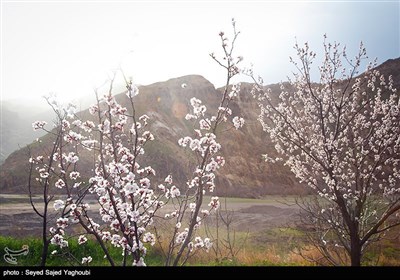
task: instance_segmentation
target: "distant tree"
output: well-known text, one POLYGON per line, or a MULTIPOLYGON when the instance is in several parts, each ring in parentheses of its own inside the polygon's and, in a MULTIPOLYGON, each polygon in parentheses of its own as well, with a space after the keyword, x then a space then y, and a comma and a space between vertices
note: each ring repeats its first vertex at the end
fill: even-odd
MULTIPOLYGON (((370 63, 366 72, 358 76, 361 63, 366 57, 366 51, 362 44, 355 59, 349 59, 345 48, 341 49, 339 44, 326 43, 326 35, 323 44, 325 50, 322 63, 319 69, 319 83, 314 83, 311 77, 311 66, 317 53, 310 51, 307 43, 302 47, 295 45, 298 61, 290 59, 298 71, 287 85, 282 84, 278 102, 274 102, 270 92, 264 89, 261 78, 255 78, 251 70, 249 73, 256 83, 253 93, 258 99, 261 110, 259 118, 265 132, 268 133, 285 163, 300 181, 308 185, 319 198, 314 200, 307 200, 303 207, 303 221, 312 227, 309 237, 327 260, 336 265, 341 264, 361 265, 363 255, 367 247, 390 229, 400 224, 400 101, 399 94, 393 86, 392 76, 385 77, 370 63)), ((265 155, 266 160, 273 160, 265 155)))

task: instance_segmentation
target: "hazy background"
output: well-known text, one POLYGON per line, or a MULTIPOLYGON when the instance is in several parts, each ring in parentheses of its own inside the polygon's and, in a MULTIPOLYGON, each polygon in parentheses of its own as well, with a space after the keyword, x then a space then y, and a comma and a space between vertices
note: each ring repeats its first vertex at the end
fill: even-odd
POLYGON ((320 56, 323 34, 327 33, 328 39, 348 45, 349 54, 354 54, 361 40, 365 43, 370 58, 378 57, 379 64, 390 58, 398 57, 400 52, 399 26, 400 10, 399 1, 378 1, 374 2, 356 1, 346 2, 328 1, 194 1, 113 1, 60 2, 54 1, 47 3, 30 1, 26 2, 3 1, 1 5, 1 101, 13 99, 33 99, 30 105, 42 100, 37 98, 52 91, 67 99, 93 93, 92 88, 101 84, 107 79, 109 71, 119 66, 139 84, 147 84, 189 74, 201 74, 217 86, 221 86, 225 77, 223 73, 207 54, 220 51, 218 32, 222 30, 231 35, 231 17, 236 19, 238 28, 242 33, 238 42, 237 50, 245 59, 247 63, 254 63, 256 70, 269 84, 285 80, 291 69, 288 57, 295 54, 293 47, 296 36, 299 43, 309 42, 320 56))

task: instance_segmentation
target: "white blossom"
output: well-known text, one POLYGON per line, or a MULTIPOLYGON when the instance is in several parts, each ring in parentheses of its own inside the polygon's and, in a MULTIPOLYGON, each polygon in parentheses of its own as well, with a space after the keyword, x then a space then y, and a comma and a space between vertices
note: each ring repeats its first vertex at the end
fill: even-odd
POLYGON ((65 204, 66 203, 62 200, 56 200, 54 203, 54 207, 55 211, 57 211, 64 208, 65 204))
POLYGON ((48 122, 42 121, 35 121, 32 125, 34 131, 35 129, 35 131, 43 128, 47 123, 48 122))
POLYGON ((244 124, 245 121, 244 120, 242 117, 235 116, 232 121, 235 128, 237 129, 241 128, 244 124))
POLYGON ((90 256, 86 257, 83 257, 81 263, 84 264, 90 264, 88 263, 92 262, 92 257, 90 256))

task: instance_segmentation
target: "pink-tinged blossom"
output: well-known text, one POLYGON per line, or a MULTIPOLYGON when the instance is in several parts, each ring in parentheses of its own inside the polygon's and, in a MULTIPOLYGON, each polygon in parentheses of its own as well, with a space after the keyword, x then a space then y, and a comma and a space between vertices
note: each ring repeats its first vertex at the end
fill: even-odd
POLYGON ((44 158, 43 156, 37 156, 36 159, 37 162, 43 162, 44 158))
POLYGON ((213 172, 219 167, 218 163, 213 159, 215 158, 211 158, 210 162, 207 164, 205 170, 208 172, 213 172))
POLYGON ((139 222, 142 217, 140 212, 137 210, 133 210, 135 211, 129 211, 130 219, 131 222, 137 222, 135 223, 139 222))
POLYGON ((179 197, 180 195, 180 191, 176 186, 172 186, 170 190, 171 196, 173 198, 179 197))
POLYGON ((35 129, 35 131, 43 128, 47 123, 48 122, 42 121, 35 121, 32 125, 34 131, 35 129))
POLYGON ((77 171, 72 171, 69 176, 71 176, 69 177, 73 180, 77 180, 80 176, 80 173, 77 171))
POLYGON ((166 188, 163 184, 159 184, 158 187, 158 188, 160 191, 165 192, 166 188))
POLYGON ((82 140, 81 143, 85 149, 86 148, 88 150, 90 150, 94 148, 95 148, 95 146, 97 142, 97 140, 93 140, 89 139, 90 140, 82 140))
POLYGON ((205 238, 204 241, 204 246, 207 252, 210 250, 213 244, 210 239, 211 238, 205 238))
POLYGON ((97 113, 99 109, 97 105, 91 105, 89 108, 89 112, 92 116, 93 115, 97 113))
POLYGON ((148 121, 150 118, 145 114, 139 117, 139 121, 142 121, 144 125, 145 126, 146 126, 148 121))
POLYGON ((77 142, 78 141, 82 139, 83 137, 82 135, 73 131, 69 131, 68 134, 67 134, 64 136, 64 140, 69 143, 77 142))
POLYGON ((151 167, 149 166, 148 166, 144 168, 145 172, 149 175, 151 175, 155 176, 156 174, 155 170, 151 167))
POLYGON ((129 97, 127 98, 132 98, 139 94, 139 90, 137 86, 133 85, 130 85, 126 94, 129 97))
POLYGON ((68 223, 69 219, 67 218, 61 218, 61 217, 57 219, 56 223, 59 229, 60 228, 65 229, 68 225, 68 223))
POLYGON ((90 208, 90 205, 88 203, 85 203, 81 204, 82 209, 87 210, 91 209, 90 208))
POLYGON ((193 178, 190 182, 187 182, 188 188, 192 188, 198 186, 199 184, 199 177, 197 177, 193 178))
POLYGON ((233 85, 231 91, 230 91, 228 96, 230 97, 228 98, 232 98, 237 97, 237 96, 240 91, 240 83, 233 85))
POLYGON ((81 128, 85 131, 87 132, 91 132, 94 127, 95 129, 95 126, 94 122, 88 120, 86 121, 81 124, 81 128))
POLYGON ((204 115, 206 111, 206 106, 202 105, 201 106, 195 107, 193 109, 194 114, 199 117, 204 116, 204 115))
POLYGON ((232 110, 228 107, 219 107, 218 110, 220 112, 222 112, 227 115, 231 115, 232 114, 232 110))
POLYGON ((172 177, 173 176, 169 175, 165 178, 164 182, 168 184, 172 184, 173 180, 172 181, 172 177))
POLYGON ((193 139, 190 143, 190 145, 189 146, 192 151, 195 151, 201 149, 201 145, 199 140, 197 139, 193 139))
POLYGON ((146 243, 150 243, 151 246, 154 246, 156 240, 154 234, 153 234, 149 232, 148 232, 144 234, 143 238, 143 242, 146 243))
POLYGON ((242 117, 235 116, 232 121, 235 128, 237 129, 241 128, 244 124, 245 121, 244 120, 242 117))
POLYGON ((200 129, 204 130, 208 130, 212 127, 210 125, 210 121, 207 119, 202 119, 199 121, 200 129))
POLYGON ((129 182, 133 182, 135 178, 135 174, 131 172, 129 172, 125 178, 125 180, 127 180, 129 182))
POLYGON ((186 136, 188 137, 181 138, 178 140, 178 144, 183 147, 185 147, 191 143, 192 139, 193 138, 186 136))
POLYGON ((56 181, 55 186, 56 188, 63 189, 61 188, 65 187, 65 183, 62 179, 58 179, 60 180, 56 181))
POLYGON ((225 165, 225 161, 224 157, 220 156, 217 156, 216 159, 216 161, 220 167, 224 166, 225 165))
POLYGON ((87 240, 86 236, 82 235, 81 234, 78 238, 78 244, 81 245, 87 242, 87 240))
POLYGON ((207 205, 213 209, 217 210, 219 207, 220 206, 219 197, 215 197, 217 196, 211 198, 211 202, 207 205))
POLYGON ((49 173, 45 170, 47 169, 41 168, 43 169, 39 169, 39 174, 41 178, 45 178, 44 179, 49 177, 49 173))
POLYGON ((133 266, 144 267, 147 265, 145 263, 143 257, 142 257, 138 260, 140 261, 136 261, 136 259, 133 263, 133 266))
POLYGON ((62 120, 61 125, 61 126, 63 130, 64 131, 65 131, 70 128, 70 123, 66 120, 62 120))
POLYGON ((70 118, 73 118, 77 110, 77 106, 75 104, 69 103, 66 109, 67 116, 70 118))
POLYGON ((115 231, 119 231, 120 227, 120 224, 118 220, 116 218, 115 221, 114 219, 110 225, 111 229, 113 229, 115 231))
POLYGON ((57 152, 53 154, 53 159, 54 161, 58 161, 63 157, 58 153, 57 152))
POLYGON ((144 178, 140 180, 140 186, 144 188, 149 188, 150 186, 150 180, 148 178, 144 178))
POLYGON ((190 100, 190 103, 192 107, 199 107, 201 105, 202 101, 194 97, 193 96, 190 100))
POLYGON ((70 123, 74 126, 79 127, 82 125, 82 121, 78 119, 75 120, 71 122, 73 123, 70 123))
POLYGON ((148 131, 145 131, 142 135, 143 138, 147 141, 153 141, 155 139, 153 134, 148 131))
POLYGON ((184 231, 177 234, 175 241, 178 244, 180 244, 184 242, 188 234, 188 230, 187 227, 184 231))
POLYGON ((190 120, 198 118, 194 115, 192 114, 191 114, 188 113, 187 115, 186 113, 185 120, 190 120))
POLYGON ((127 183, 124 188, 124 191, 126 195, 129 195, 135 193, 139 188, 137 184, 135 183, 127 183))
POLYGON ((197 236, 196 238, 195 236, 195 240, 194 247, 197 249, 204 247, 204 243, 201 237, 197 236))
POLYGON ((113 126, 114 129, 116 130, 123 131, 123 129, 124 123, 122 122, 116 122, 113 126))
POLYGON ((102 132, 106 134, 109 134, 110 132, 110 122, 107 118, 103 123, 98 125, 98 129, 102 132))
POLYGON ((102 240, 107 241, 111 241, 112 237, 110 232, 108 231, 104 231, 101 236, 102 238, 102 240))
POLYGON ((68 247, 68 241, 64 240, 64 237, 63 236, 59 234, 55 234, 51 239, 51 241, 50 239, 51 244, 59 246, 61 248, 68 247))

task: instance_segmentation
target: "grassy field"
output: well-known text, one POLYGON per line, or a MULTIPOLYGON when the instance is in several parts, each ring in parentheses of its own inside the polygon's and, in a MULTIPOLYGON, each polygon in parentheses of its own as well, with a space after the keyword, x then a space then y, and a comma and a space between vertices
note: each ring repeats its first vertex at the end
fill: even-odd
MULTIPOLYGON (((290 255, 283 256, 281 250, 273 246, 265 250, 256 250, 250 246, 246 246, 238 252, 238 255, 234 258, 217 256, 213 250, 208 253, 204 252, 200 252, 190 259, 187 265, 192 266, 258 266, 273 265, 277 266, 294 265, 313 265, 301 259, 300 256, 290 255)), ((108 261, 104 258, 104 254, 100 247, 94 241, 90 240, 85 245, 79 245, 76 241, 70 240, 69 247, 64 253, 60 251, 53 255, 50 253, 47 261, 47 266, 80 266, 82 257, 91 256, 94 260, 89 264, 92 266, 109 266, 108 261)), ((18 239, 0 236, 0 252, 4 252, 5 247, 15 250, 20 249, 25 245, 29 245, 29 253, 25 255, 16 256, 17 262, 16 266, 37 266, 40 262, 41 251, 42 247, 41 240, 37 238, 26 238, 18 239)), ((157 246, 149 248, 145 263, 149 266, 162 266, 165 262, 157 246)), ((122 264, 121 248, 110 247, 109 249, 111 254, 118 264, 122 264)), ((0 266, 10 266, 2 257, 0 260, 0 266)), ((50 252, 57 249, 55 246, 50 246, 50 252)))
MULTIPOLYGON (((314 266, 315 264, 306 260, 290 248, 279 243, 274 243, 268 244, 262 247, 258 247, 250 243, 246 243, 233 258, 225 248, 222 248, 222 254, 216 254, 214 248, 208 253, 201 251, 195 255, 188 261, 187 266, 314 266)), ((50 254, 47 261, 47 266, 81 266, 82 257, 92 256, 93 260, 89 266, 109 266, 108 261, 104 258, 104 254, 100 247, 94 241, 90 240, 85 245, 78 245, 76 241, 70 240, 69 247, 64 253, 59 251, 53 255, 50 254)), ((17 260, 16 266, 37 266, 40 262, 40 258, 42 245, 40 239, 36 238, 26 238, 18 239, 0 236, 0 251, 3 255, 6 247, 13 250, 21 249, 23 245, 29 245, 29 253, 25 255, 16 256, 17 260)), ((366 256, 366 260, 362 265, 373 265, 396 266, 400 265, 399 255, 400 249, 396 249, 391 247, 387 247, 382 251, 370 251, 366 256)), ((149 266, 164 266, 164 259, 159 248, 156 246, 148 248, 148 253, 146 257, 146 264, 149 266)), ((118 265, 122 265, 122 258, 120 248, 109 247, 110 253, 118 265)), ((281 229, 289 238, 300 233, 285 229, 281 229)), ((2 257, 0 260, 0 266, 11 266, 2 257)), ((310 256, 315 256, 319 253, 315 250, 310 250, 306 253, 310 256)), ((57 249, 55 246, 50 246, 50 252, 57 249)), ((273 234, 273 231, 267 234, 273 234)))

